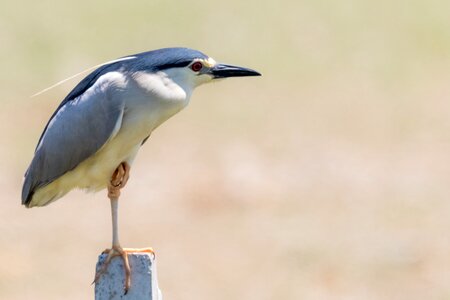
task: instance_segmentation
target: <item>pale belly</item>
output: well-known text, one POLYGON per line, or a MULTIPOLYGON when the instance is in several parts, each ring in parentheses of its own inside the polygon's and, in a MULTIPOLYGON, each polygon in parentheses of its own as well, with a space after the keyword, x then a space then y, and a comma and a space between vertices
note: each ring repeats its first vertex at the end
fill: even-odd
POLYGON ((74 169, 66 173, 49 184, 37 190, 33 196, 30 206, 41 206, 46 205, 60 198, 66 194, 71 190, 77 188, 94 192, 106 188, 111 179, 113 173, 120 163, 127 162, 131 165, 141 146, 143 140, 159 125, 181 109, 181 107, 163 111, 155 109, 148 113, 144 111, 134 113, 129 111, 124 114, 120 129, 116 135, 111 139, 98 151, 93 155, 81 163, 74 169))
POLYGON ((46 205, 60 198, 73 189, 79 188, 88 191, 95 192, 107 187, 112 175, 121 162, 127 162, 131 165, 141 145, 142 141, 134 144, 127 143, 126 139, 126 135, 118 134, 117 137, 108 142, 105 146, 94 155, 81 163, 74 169, 66 173, 49 184, 37 190, 33 197, 31 206, 39 206, 46 205))

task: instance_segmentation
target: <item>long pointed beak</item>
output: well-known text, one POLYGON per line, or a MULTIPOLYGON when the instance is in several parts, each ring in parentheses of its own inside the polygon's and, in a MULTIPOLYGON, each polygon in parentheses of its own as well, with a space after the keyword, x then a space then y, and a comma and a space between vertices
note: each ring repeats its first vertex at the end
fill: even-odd
POLYGON ((210 74, 213 75, 214 79, 219 78, 235 77, 254 76, 260 76, 262 75, 258 72, 254 70, 247 68, 229 65, 223 64, 216 64, 216 65, 212 67, 209 71, 210 74))

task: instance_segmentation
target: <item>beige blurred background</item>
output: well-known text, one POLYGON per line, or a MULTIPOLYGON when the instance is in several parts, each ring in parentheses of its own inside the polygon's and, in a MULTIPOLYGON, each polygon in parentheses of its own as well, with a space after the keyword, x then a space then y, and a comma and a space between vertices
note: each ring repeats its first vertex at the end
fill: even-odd
POLYGON ((156 130, 141 151, 132 170, 132 177, 121 198, 120 229, 122 245, 129 247, 153 246, 157 252, 160 284, 165 299, 259 299, 450 299, 450 30, 450 1, 320 1, 149 1, 0 1, 0 123, 0 188, 0 299, 92 299, 94 270, 98 254, 111 243, 109 203, 104 192, 89 194, 76 191, 48 207, 27 210, 19 204, 22 178, 43 127, 55 108, 82 76, 34 99, 30 95, 89 67, 125 55, 168 46, 184 46, 199 49, 220 61, 250 67, 264 73, 260 78, 231 79, 197 89, 189 107, 156 130))

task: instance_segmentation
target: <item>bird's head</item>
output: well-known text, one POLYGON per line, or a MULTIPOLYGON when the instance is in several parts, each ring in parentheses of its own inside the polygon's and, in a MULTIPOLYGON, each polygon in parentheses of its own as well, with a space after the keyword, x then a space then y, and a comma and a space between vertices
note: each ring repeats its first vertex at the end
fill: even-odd
POLYGON ((221 79, 231 77, 260 76, 260 73, 251 69, 225 64, 217 63, 215 60, 199 51, 187 48, 165 48, 135 55, 140 61, 139 65, 147 72, 151 73, 160 77, 162 76, 184 87, 192 90, 196 87, 204 83, 210 82, 217 79, 221 79))

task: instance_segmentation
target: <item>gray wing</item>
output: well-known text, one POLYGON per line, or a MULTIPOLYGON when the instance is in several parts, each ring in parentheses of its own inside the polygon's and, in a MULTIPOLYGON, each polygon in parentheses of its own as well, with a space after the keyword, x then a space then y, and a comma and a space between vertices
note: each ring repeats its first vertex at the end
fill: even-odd
MULTIPOLYGON (((98 73, 95 82, 85 86, 85 91, 73 99, 66 98, 51 118, 43 133, 36 149, 34 157, 26 173, 22 193, 22 204, 27 205, 31 201, 33 194, 37 189, 50 183, 72 169, 99 150, 108 140, 116 134, 121 124, 124 108, 124 100, 114 92, 114 80, 103 80, 99 84, 98 73)), ((84 88, 77 86, 74 90, 84 88)))

